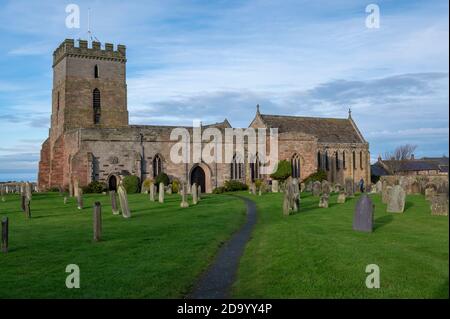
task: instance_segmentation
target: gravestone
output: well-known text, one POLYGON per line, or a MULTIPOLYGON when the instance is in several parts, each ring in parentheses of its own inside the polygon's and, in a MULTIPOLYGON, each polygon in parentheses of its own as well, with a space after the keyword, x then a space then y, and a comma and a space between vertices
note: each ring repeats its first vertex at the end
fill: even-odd
POLYGON ((278 193, 279 191, 279 184, 278 180, 272 180, 272 186, 271 184, 272 192, 274 193, 278 193))
POLYGON ((197 192, 198 190, 197 185, 195 182, 192 186, 192 197, 193 205, 196 205, 198 203, 197 192))
POLYGON ((385 186, 387 187, 383 187, 382 196, 382 203, 387 204, 389 202, 389 198, 391 190, 392 190, 392 186, 385 186))
POLYGON ((313 184, 312 180, 311 182, 310 180, 306 185, 306 191, 308 192, 312 192, 313 184))
POLYGON ((304 192, 306 187, 305 183, 300 183, 300 192, 304 192))
POLYGON ((355 187, 354 183, 352 178, 346 178, 345 181, 345 188, 346 196, 349 197, 354 197, 355 187))
POLYGON ((448 216, 448 199, 447 194, 435 194, 431 199, 431 215, 442 216, 448 216))
POLYGON ((27 200, 32 200, 32 193, 31 186, 29 182, 26 182, 25 185, 25 193, 27 200))
POLYGON ((31 218, 31 201, 29 199, 25 199, 25 214, 27 218, 31 218))
POLYGON ((251 188, 250 186, 251 190, 251 194, 253 195, 256 195, 256 187, 255 183, 251 183, 251 188))
POLYGON ((334 192, 339 193, 342 191, 342 186, 339 184, 335 184, 334 187, 334 192))
POLYGON ((74 196, 73 183, 71 180, 69 183, 69 197, 73 197, 74 196))
POLYGON ((159 203, 164 203, 164 184, 161 182, 159 185, 159 199, 158 197, 159 203))
POLYGON ((189 204, 187 200, 187 190, 186 183, 183 183, 182 186, 182 188, 180 192, 182 199, 180 206, 180 207, 185 208, 189 207, 189 204))
POLYGON ((125 218, 129 218, 131 217, 131 213, 129 208, 127 194, 125 187, 121 184, 120 184, 118 188, 118 193, 120 206, 121 208, 122 216, 125 218))
POLYGON ((152 183, 151 182, 149 190, 150 192, 149 196, 150 200, 150 201, 154 202, 155 200, 155 196, 156 188, 155 190, 156 186, 152 183))
POLYGON ((120 212, 118 208, 117 203, 116 192, 113 190, 110 191, 110 196, 112 211, 113 215, 119 215, 120 212))
POLYGON ((329 200, 329 195, 325 193, 323 193, 320 197, 319 203, 319 207, 322 208, 328 208, 329 200))
POLYGON ((170 195, 171 193, 172 195, 172 184, 170 184, 167 186, 166 193, 170 195))
POLYGON ((5 189, 2 187, 4 186, 0 187, 1 197, 1 201, 4 202, 5 202, 5 189))
POLYGON ((331 187, 329 182, 325 180, 323 181, 322 182, 322 193, 328 195, 329 195, 331 191, 331 187))
POLYGON ((67 203, 67 199, 68 201, 67 196, 64 196, 63 202, 65 206, 67 203))
POLYGON ((296 212, 299 210, 300 199, 300 195, 296 188, 298 188, 298 183, 296 187, 291 177, 289 177, 286 181, 285 186, 286 184, 283 201, 283 215, 287 216, 296 212))
POLYGON ((93 240, 97 242, 101 240, 102 228, 102 220, 101 207, 101 203, 96 201, 94 206, 93 213, 93 240))
POLYGON ((146 186, 144 185, 146 185, 146 181, 144 180, 141 185, 141 194, 147 194, 148 192, 148 190, 146 186))
POLYGON ((403 213, 404 211, 406 194, 404 190, 400 185, 395 185, 392 189, 389 194, 389 199, 387 207, 387 212, 396 213, 403 213))
POLYGON ((21 209, 24 213, 25 211, 25 206, 26 198, 25 194, 21 194, 20 197, 21 195, 21 209))
POLYGON ((83 198, 82 189, 78 187, 77 190, 77 208, 80 210, 84 209, 83 208, 83 198))
POLYGON ((341 191, 338 196, 337 199, 337 203, 341 203, 339 204, 345 203, 346 197, 345 192, 341 191))
POLYGON ((8 217, 3 217, 1 223, 1 247, 3 253, 7 253, 8 251, 8 247, 9 229, 9 221, 8 217))
POLYGON ((356 204, 355 209, 353 223, 353 230, 357 231, 366 232, 373 232, 374 216, 374 206, 371 199, 365 194, 361 196, 356 204))
POLYGON ((431 200, 437 193, 437 187, 433 184, 427 184, 425 190, 425 196, 426 200, 431 200))
POLYGON ((316 196, 320 196, 321 190, 321 183, 319 181, 315 181, 312 186, 312 195, 318 197, 316 196))
POLYGON ((413 194, 420 194, 421 192, 420 186, 419 182, 415 181, 411 184, 410 189, 410 193, 413 194))
POLYGON ((20 186, 20 193, 21 195, 25 195, 25 187, 24 183, 21 183, 20 186))
POLYGON ((202 195, 201 189, 201 185, 199 185, 197 189, 198 202, 199 201, 201 200, 201 193, 202 195))
POLYGON ((382 184, 381 180, 378 180, 377 184, 376 182, 376 191, 377 193, 381 193, 382 191, 382 184))

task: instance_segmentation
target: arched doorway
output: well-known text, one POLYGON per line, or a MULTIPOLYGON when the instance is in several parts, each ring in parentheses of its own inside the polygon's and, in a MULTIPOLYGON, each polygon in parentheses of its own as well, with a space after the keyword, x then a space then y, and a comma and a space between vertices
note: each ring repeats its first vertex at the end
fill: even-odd
POLYGON ((117 180, 116 176, 112 175, 109 179, 108 184, 108 188, 110 191, 115 190, 113 191, 117 191, 117 180))
POLYGON ((191 186, 194 182, 195 183, 201 187, 201 192, 204 193, 206 192, 206 184, 205 173, 203 169, 199 166, 197 166, 192 170, 190 180, 191 186))

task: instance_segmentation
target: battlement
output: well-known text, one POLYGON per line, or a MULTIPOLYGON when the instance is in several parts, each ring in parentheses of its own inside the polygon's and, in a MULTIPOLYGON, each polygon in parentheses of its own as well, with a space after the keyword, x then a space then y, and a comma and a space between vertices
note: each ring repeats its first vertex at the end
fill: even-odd
POLYGON ((88 40, 79 40, 77 47, 74 39, 65 39, 53 53, 53 66, 59 63, 64 57, 68 56, 86 58, 97 59, 101 59, 120 62, 126 62, 126 47, 123 45, 117 45, 117 50, 114 50, 114 45, 110 43, 106 43, 103 50, 100 42, 94 41, 92 42, 92 46, 88 47, 88 40))

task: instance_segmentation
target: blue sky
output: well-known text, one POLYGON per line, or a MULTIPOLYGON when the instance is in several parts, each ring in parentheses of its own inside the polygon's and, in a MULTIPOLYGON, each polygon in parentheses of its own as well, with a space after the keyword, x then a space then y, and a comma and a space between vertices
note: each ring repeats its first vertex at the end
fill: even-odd
POLYGON ((416 157, 448 155, 449 48, 448 1, 261 1, 213 0, 109 1, 0 1, 0 131, 2 143, 0 147, 0 180, 19 179, 36 180, 40 146, 47 136, 51 108, 52 52, 64 38, 87 38, 87 11, 91 8, 92 28, 99 41, 125 44, 127 48, 128 105, 131 124, 148 124, 191 125, 194 118, 206 123, 228 119, 234 127, 246 127, 254 116, 256 104, 260 104, 263 113, 335 117, 346 117, 349 106, 361 131, 370 144, 372 159, 404 143, 418 144, 416 157), (79 5, 81 12, 81 29, 66 29, 66 6, 71 3, 79 5), (380 29, 367 29, 365 6, 371 3, 379 4, 381 17, 380 29))

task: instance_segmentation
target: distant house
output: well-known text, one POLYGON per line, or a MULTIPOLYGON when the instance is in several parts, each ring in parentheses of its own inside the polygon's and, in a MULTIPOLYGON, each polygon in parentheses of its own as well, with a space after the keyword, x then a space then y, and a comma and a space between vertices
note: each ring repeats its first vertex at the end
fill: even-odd
POLYGON ((381 176, 390 175, 448 175, 448 169, 449 159, 445 156, 437 158, 435 157, 425 157, 421 159, 415 159, 413 154, 409 160, 382 160, 380 156, 377 162, 371 165, 371 177, 372 181, 377 181, 381 176))

